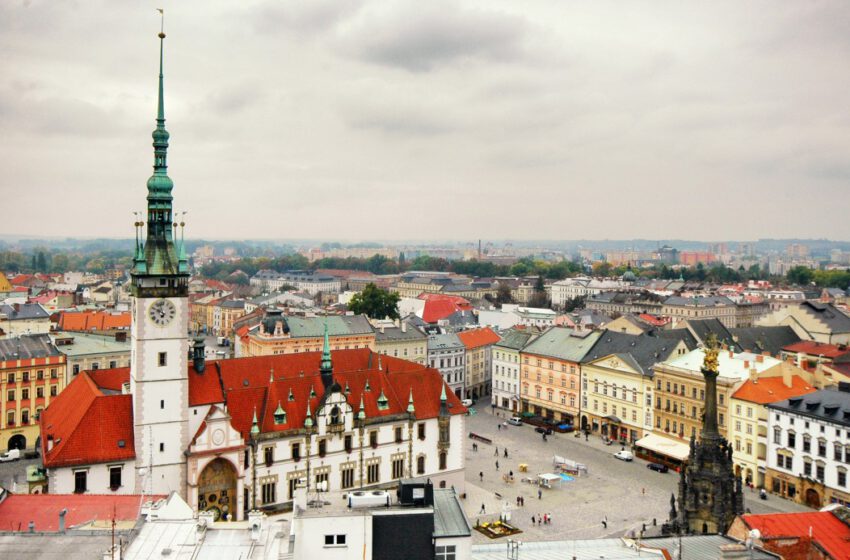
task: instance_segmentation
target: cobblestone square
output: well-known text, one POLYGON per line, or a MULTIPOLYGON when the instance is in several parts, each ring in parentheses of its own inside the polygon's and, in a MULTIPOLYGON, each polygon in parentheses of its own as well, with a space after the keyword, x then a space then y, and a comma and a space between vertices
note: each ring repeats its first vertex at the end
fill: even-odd
MULTIPOLYGON (((477 441, 478 452, 473 451, 473 439, 466 438, 463 442, 466 461, 466 493, 465 510, 472 524, 497 520, 506 503, 513 524, 524 532, 516 538, 523 540, 583 539, 620 536, 629 530, 638 529, 645 523, 649 528, 655 519, 659 525, 668 517, 671 493, 676 493, 679 476, 677 472, 659 473, 646 468, 647 462, 639 459, 629 462, 620 461, 612 455, 621 448, 616 445, 606 446, 599 437, 590 436, 588 441, 573 434, 552 434, 545 443, 531 425, 497 427, 507 419, 505 411, 500 412, 502 417, 494 417, 490 407, 483 403, 475 407, 477 414, 467 416, 466 430, 492 440, 492 445, 477 441), (552 459, 555 454, 588 466, 587 474, 543 490, 539 499, 537 486, 522 482, 523 478, 535 478, 539 473, 554 473, 552 459), (531 519, 548 513, 552 520, 550 525, 532 525, 531 519), (514 483, 505 482, 502 475, 514 473, 514 483), (518 466, 522 463, 528 464, 528 473, 521 473, 518 466), (525 507, 517 507, 517 495, 525 499, 525 507)), ((756 513, 770 513, 780 511, 806 511, 804 507, 771 495, 767 501, 759 500, 756 493, 746 490, 745 507, 756 513)), ((493 541, 473 530, 474 542, 483 543, 493 541)))

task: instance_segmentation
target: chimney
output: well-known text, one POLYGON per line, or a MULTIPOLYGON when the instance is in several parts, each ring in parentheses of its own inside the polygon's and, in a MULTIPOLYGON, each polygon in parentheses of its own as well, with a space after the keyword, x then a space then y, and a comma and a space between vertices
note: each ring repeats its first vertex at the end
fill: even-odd
POLYGON ((402 320, 400 327, 401 325, 401 331, 402 333, 406 333, 407 331, 407 323, 403 321, 402 320))
POLYGON ((749 377, 751 381, 755 384, 757 384, 759 376, 759 371, 755 368, 751 368, 749 371, 749 377))
POLYGON ((758 363, 763 363, 764 361, 764 355, 762 354, 760 354, 756 356, 756 360, 754 360, 758 363))
POLYGON ((52 435, 48 435, 47 438, 47 450, 48 452, 52 451, 52 450, 54 446, 54 436, 52 435))
POLYGON ((196 335, 192 349, 192 353, 193 365, 196 373, 201 374, 205 371, 205 346, 203 337, 196 335))
POLYGON ((745 369, 749 369, 750 367, 750 362, 749 360, 745 360, 744 363, 744 367, 745 369))
POLYGON ((381 334, 385 334, 385 327, 382 323, 380 330, 381 334))
POLYGON ((62 509, 59 513, 59 532, 64 534, 66 531, 65 526, 66 524, 65 517, 67 513, 67 509, 62 509))
POLYGON ((732 358, 734 357, 734 353, 733 350, 730 349, 729 352, 729 357, 732 358))

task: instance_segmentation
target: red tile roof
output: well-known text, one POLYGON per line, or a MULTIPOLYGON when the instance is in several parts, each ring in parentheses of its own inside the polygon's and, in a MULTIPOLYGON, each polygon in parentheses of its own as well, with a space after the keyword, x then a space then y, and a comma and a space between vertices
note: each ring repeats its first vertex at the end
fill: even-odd
MULTIPOLYGON (((261 432, 280 431, 303 427, 308 401, 314 415, 325 391, 319 373, 321 352, 305 353, 233 359, 218 361, 227 401, 227 409, 232 418, 233 427, 248 438, 255 408, 261 432), (287 423, 275 426, 273 414, 279 403, 286 412, 287 423), (269 382, 273 369, 275 382, 269 382), (291 389, 293 400, 288 397, 291 389)), ((378 370, 378 355, 367 349, 335 351, 332 356, 335 382, 344 390, 348 386, 347 401, 357 413, 362 394, 367 418, 405 414, 411 389, 413 390, 416 419, 432 418, 438 416, 443 380, 438 371, 415 363, 387 356, 380 356, 382 369, 378 370), (377 401, 382 391, 387 400, 387 408, 379 411, 377 401)), ((446 392, 451 414, 465 414, 466 410, 451 391, 446 392)))
POLYGON ((787 352, 802 353, 813 356, 818 356, 822 355, 824 358, 833 359, 850 354, 850 350, 847 346, 840 347, 835 345, 810 341, 802 341, 788 345, 781 349, 787 352))
POLYGON ((82 331, 99 330, 122 329, 130 329, 131 317, 129 312, 119 313, 113 313, 105 311, 96 311, 66 312, 64 311, 60 313, 59 322, 59 329, 66 331, 82 331))
POLYGON ((114 518, 117 522, 138 520, 141 506, 144 502, 163 498, 164 496, 116 495, 69 494, 23 494, 7 496, 0 504, 0 531, 15 531, 26 532, 30 521, 34 521, 34 529, 38 532, 56 532, 59 528, 59 512, 67 508, 66 527, 71 528, 94 521, 109 522, 114 518))
POLYGON ((104 395, 85 371, 78 375, 43 412, 40 419, 42 455, 45 467, 81 465, 133 459, 135 455, 134 445, 132 399, 131 395, 104 395), (49 443, 52 439, 53 447, 48 451, 49 443))
MULTIPOLYGON (((207 362, 205 372, 201 374, 197 373, 191 363, 188 368, 189 386, 189 406, 198 406, 223 402, 221 386, 215 367, 215 362, 207 362)), ((86 372, 99 389, 110 391, 121 391, 124 383, 128 383, 130 378, 130 367, 120 368, 95 370, 86 372)))
MULTIPOLYGON (((208 362, 202 375, 189 366, 189 406, 226 402, 233 427, 248 439, 255 409, 263 432, 272 432, 304 427, 308 401, 314 414, 325 391, 319 373, 321 352, 241 358, 208 362), (287 423, 275 426, 273 415, 279 402, 287 414, 287 423), (273 372, 274 382, 269 382, 273 372)), ((132 395, 104 395, 100 389, 115 390, 129 380, 129 367, 80 373, 50 405, 41 416, 42 453, 45 467, 68 466, 134 458, 132 395), (48 436, 53 436, 54 448, 47 452, 48 436), (126 440, 124 449, 116 446, 119 439, 126 440)), ((375 354, 368 349, 334 351, 332 355, 335 380, 343 390, 348 386, 347 399, 356 413, 362 395, 367 418, 406 414, 411 388, 413 392, 416 419, 435 418, 439 413, 443 378, 437 370, 397 358, 375 354), (377 401, 382 392, 387 399, 387 409, 379 410, 377 401)), ((466 410, 452 391, 446 390, 450 414, 464 414, 466 410)))
POLYGON ((750 514, 741 516, 745 523, 752 529, 757 529, 761 532, 763 540, 780 537, 790 537, 807 538, 811 532, 812 538, 829 554, 830 558, 841 559, 850 558, 850 528, 830 512, 807 512, 805 513, 785 513, 754 515, 750 514))
POLYGON ((809 385, 804 379, 794 374, 791 378, 791 387, 786 386, 782 376, 774 377, 760 377, 756 383, 748 379, 732 396, 734 398, 760 404, 767 404, 810 393, 818 390, 809 385))
POLYGON ((425 301, 422 318, 427 323, 434 323, 451 315, 459 311, 471 311, 473 308, 469 301, 461 297, 440 294, 424 293, 417 298, 425 301))
POLYGON ((99 389, 104 390, 121 392, 124 384, 129 382, 130 372, 130 367, 125 367, 121 368, 92 370, 86 372, 99 389))
POLYGON ((498 343, 501 339, 497 334, 488 327, 470 330, 459 332, 458 336, 461 341, 465 345, 467 349, 470 349, 492 344, 498 343))

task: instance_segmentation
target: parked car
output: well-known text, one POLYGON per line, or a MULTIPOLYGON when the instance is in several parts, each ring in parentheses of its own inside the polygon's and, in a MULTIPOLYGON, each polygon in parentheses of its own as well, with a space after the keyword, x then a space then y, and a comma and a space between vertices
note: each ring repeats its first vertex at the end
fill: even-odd
POLYGON ((633 461, 634 457, 633 452, 625 450, 621 450, 614 454, 615 458, 628 462, 633 461))
POLYGON ((667 473, 669 469, 667 465, 660 463, 656 463, 652 462, 647 464, 647 468, 654 471, 662 473, 667 473))
POLYGON ((475 402, 471 399, 463 399, 461 402, 462 405, 466 407, 469 407, 473 405, 474 403, 475 402))
POLYGON ((515 416, 510 418, 507 422, 512 425, 517 426, 521 426, 522 424, 522 420, 519 416, 515 416))
POLYGON ((535 428, 535 432, 547 435, 552 435, 553 431, 551 427, 538 426, 535 428))
POLYGON ((21 450, 17 449, 12 449, 0 455, 0 462, 8 462, 20 459, 21 457, 21 450))

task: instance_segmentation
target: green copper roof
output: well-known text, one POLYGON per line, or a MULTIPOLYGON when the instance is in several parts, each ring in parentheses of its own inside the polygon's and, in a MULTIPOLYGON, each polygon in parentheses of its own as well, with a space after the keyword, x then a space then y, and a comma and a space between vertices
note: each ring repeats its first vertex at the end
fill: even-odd
POLYGON ((407 412, 412 415, 415 411, 414 405, 412 387, 410 390, 408 407, 407 408, 407 412))
POLYGON ((306 416, 304 424, 305 427, 310 428, 313 426, 313 422, 311 408, 309 401, 308 400, 307 407, 306 416))
POLYGON ((362 420, 366 419, 364 402, 362 394, 361 395, 360 403, 359 410, 359 411, 357 415, 357 419, 362 420))
POLYGON ((252 426, 250 432, 252 436, 259 434, 260 432, 258 425, 257 415, 256 412, 256 407, 254 410, 252 422, 252 426))
POLYGON ((325 322, 324 333, 324 340, 322 357, 321 366, 321 371, 328 371, 332 370, 332 366, 331 353, 329 341, 328 327, 327 322, 325 322))
POLYGON ((156 127, 152 135, 155 156, 152 176, 147 180, 147 214, 146 218, 147 234, 144 244, 139 243, 136 248, 132 273, 137 276, 188 276, 188 259, 182 246, 178 248, 175 243, 172 229, 176 223, 172 208, 172 195, 173 183, 167 173, 167 152, 170 136, 165 127, 164 92, 164 33, 160 33, 160 57, 156 127))

